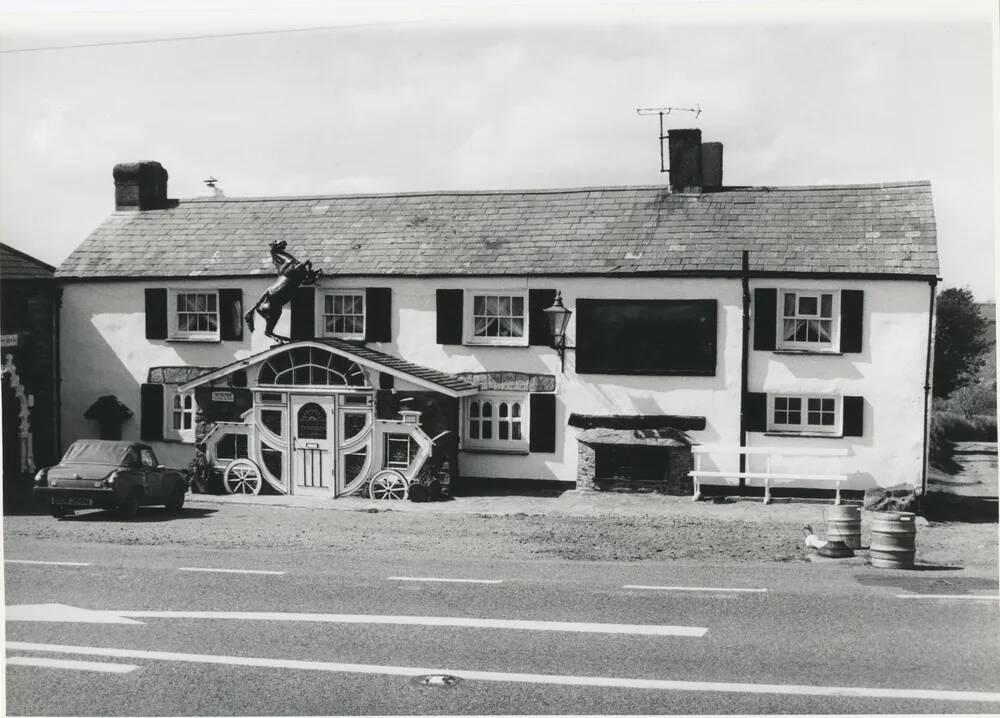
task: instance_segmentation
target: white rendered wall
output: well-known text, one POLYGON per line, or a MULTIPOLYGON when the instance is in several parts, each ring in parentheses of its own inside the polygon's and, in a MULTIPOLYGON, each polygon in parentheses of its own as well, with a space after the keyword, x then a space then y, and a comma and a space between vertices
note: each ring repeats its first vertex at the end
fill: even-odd
MULTIPOLYGON (((322 288, 392 287, 393 342, 369 346, 418 364, 448 372, 517 371, 557 376, 556 453, 513 455, 462 452, 459 469, 464 476, 576 481, 577 430, 567 426, 569 414, 681 414, 707 417, 706 431, 689 433, 702 444, 736 446, 739 440, 742 287, 738 279, 575 278, 326 278, 322 288), (436 344, 436 290, 449 288, 520 289, 558 289, 571 310, 580 298, 714 299, 718 301, 717 368, 715 377, 575 375, 575 351, 567 351, 565 373, 560 372, 558 354, 548 347, 475 347, 436 344)), ((828 469, 852 474, 850 488, 919 482, 923 441, 923 387, 927 348, 927 316, 929 289, 926 283, 902 281, 800 281, 754 280, 753 287, 864 289, 864 353, 839 356, 793 356, 750 351, 750 391, 853 394, 865 397, 865 436, 858 439, 807 439, 748 434, 749 445, 849 447, 852 455, 828 469)), ((145 339, 144 288, 243 288, 244 309, 248 309, 271 282, 268 278, 65 284, 61 326, 63 443, 98 435, 96 423, 83 419, 83 412, 102 394, 116 394, 136 415, 123 426, 123 439, 139 439, 140 388, 152 366, 219 366, 271 347, 259 321, 256 331, 239 342, 188 342, 145 339)), ((193 455, 193 446, 176 442, 153 442, 160 460, 170 466, 185 466, 193 455)), ((568 327, 568 345, 575 346, 575 314, 568 327)), ((276 331, 288 334, 287 309, 276 331)))

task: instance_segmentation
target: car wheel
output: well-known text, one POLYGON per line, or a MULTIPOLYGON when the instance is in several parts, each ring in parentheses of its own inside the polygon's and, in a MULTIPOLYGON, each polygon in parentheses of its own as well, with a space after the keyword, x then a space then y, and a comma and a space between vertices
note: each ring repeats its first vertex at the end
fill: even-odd
POLYGON ((50 515, 56 518, 63 518, 73 514, 73 511, 63 506, 54 505, 49 508, 50 515))
POLYGON ((137 513, 139 505, 139 500, 137 495, 133 494, 126 500, 118 505, 117 512, 121 517, 129 518, 134 517, 137 513))
POLYGON ((182 509, 185 499, 186 489, 184 485, 179 484, 171 497, 165 504, 166 509, 171 512, 178 512, 182 509))

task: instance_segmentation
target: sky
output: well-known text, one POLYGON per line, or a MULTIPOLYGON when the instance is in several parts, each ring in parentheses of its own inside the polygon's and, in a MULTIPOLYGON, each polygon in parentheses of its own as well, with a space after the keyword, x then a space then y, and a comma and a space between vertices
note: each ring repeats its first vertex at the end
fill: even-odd
POLYGON ((169 196, 183 198, 205 193, 204 178, 214 175, 228 196, 274 196, 422 190, 510 189, 666 184, 660 171, 657 118, 636 114, 639 107, 701 107, 700 116, 678 110, 666 116, 668 128, 700 127, 705 141, 723 142, 725 184, 777 186, 931 180, 944 286, 969 287, 980 302, 995 299, 994 16, 992 3, 677 2, 637 5, 436 5, 414 2, 401 7, 329 5, 300 10, 226 9, 120 12, 79 12, 87 7, 67 0, 0 15, 0 240, 56 266, 114 209, 112 167, 119 162, 156 159, 169 170, 169 196), (41 13, 52 8, 77 12, 41 13))

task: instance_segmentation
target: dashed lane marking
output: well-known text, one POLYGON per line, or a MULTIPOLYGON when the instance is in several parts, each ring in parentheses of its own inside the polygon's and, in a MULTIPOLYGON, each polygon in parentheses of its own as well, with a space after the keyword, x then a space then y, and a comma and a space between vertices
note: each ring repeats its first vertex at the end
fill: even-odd
POLYGON ((500 584, 503 580, 475 579, 451 578, 415 577, 389 576, 386 580, 410 582, 437 582, 458 583, 481 584, 500 584))
POLYGON ((286 572, 282 571, 261 570, 239 569, 213 568, 208 567, 179 567, 178 571, 193 572, 226 573, 231 574, 275 575, 285 575, 286 572))
POLYGON ((31 560, 9 559, 5 559, 5 563, 19 564, 40 565, 65 566, 83 567, 93 565, 90 563, 77 562, 55 561, 31 560))
POLYGON ((996 601, 1000 600, 1000 595, 988 594, 990 595, 976 595, 936 594, 897 594, 896 597, 902 599, 952 599, 969 600, 992 601, 996 601))
POLYGON ((47 668, 93 671, 111 673, 128 673, 138 669, 138 665, 61 659, 23 656, 9 656, 6 661, 6 665, 14 665, 47 668))
POLYGON ((623 589, 648 590, 673 591, 690 592, 731 592, 754 593, 766 593, 768 588, 736 588, 712 587, 663 586, 633 585, 624 585, 623 589))
POLYGON ((672 691, 714 692, 744 694, 771 694, 809 696, 1000 703, 1000 692, 922 689, 742 683, 590 676, 492 672, 455 669, 325 662, 236 656, 197 654, 65 645, 9 642, 8 649, 120 658, 311 671, 413 677, 435 674, 443 674, 466 680, 552 685, 672 691))

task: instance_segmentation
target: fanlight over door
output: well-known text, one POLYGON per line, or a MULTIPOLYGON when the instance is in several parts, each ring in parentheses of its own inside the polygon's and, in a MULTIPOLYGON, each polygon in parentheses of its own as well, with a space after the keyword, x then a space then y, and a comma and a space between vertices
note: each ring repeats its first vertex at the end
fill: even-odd
POLYGON ((258 376, 258 385, 311 386, 336 386, 366 388, 371 386, 366 372, 354 362, 342 356, 318 347, 298 346, 270 357, 261 367, 258 376))

